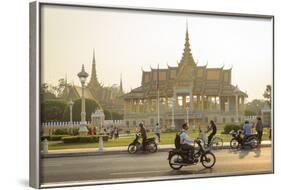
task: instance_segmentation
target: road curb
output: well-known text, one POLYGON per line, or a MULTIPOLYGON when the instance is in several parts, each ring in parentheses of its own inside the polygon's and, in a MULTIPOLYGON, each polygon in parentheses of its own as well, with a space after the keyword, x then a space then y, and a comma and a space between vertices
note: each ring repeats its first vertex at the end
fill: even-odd
MULTIPOLYGON (((98 156, 109 155, 113 155, 128 154, 127 150, 110 150, 106 151, 100 151, 82 152, 64 153, 49 153, 45 154, 41 153, 41 158, 51 158, 68 157, 86 156, 98 156)), ((158 152, 167 152, 173 149, 174 148, 162 148, 158 149, 158 152)), ((262 147, 271 147, 271 144, 263 144, 259 146, 262 147)), ((228 145, 226 146, 224 146, 223 149, 230 149, 230 146, 228 145)), ((141 153, 136 153, 139 154, 150 154, 148 153, 143 153, 139 152, 141 153)))

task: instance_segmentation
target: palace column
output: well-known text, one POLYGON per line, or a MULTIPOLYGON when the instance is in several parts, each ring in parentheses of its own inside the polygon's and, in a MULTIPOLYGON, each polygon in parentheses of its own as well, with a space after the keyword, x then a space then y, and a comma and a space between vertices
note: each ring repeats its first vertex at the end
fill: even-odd
POLYGON ((172 121, 171 128, 175 128, 175 120, 174 122, 175 118, 175 102, 177 101, 176 96, 175 87, 173 90, 172 105, 172 121))
POLYGON ((190 97, 190 112, 193 112, 193 94, 191 90, 190 97))
POLYGON ((230 112, 230 98, 231 97, 227 96, 227 104, 226 109, 225 107, 226 112, 230 112))
POLYGON ((205 96, 201 95, 201 110, 203 113, 204 109, 204 97, 205 96))
POLYGON ((166 96, 165 99, 165 111, 167 112, 169 107, 168 104, 168 96, 166 96))
POLYGON ((235 107, 236 115, 236 121, 238 124, 239 110, 239 101, 238 103, 239 99, 239 97, 236 93, 235 98, 235 105, 236 109, 235 107))
POLYGON ((182 97, 182 110, 186 109, 186 104, 187 106, 186 102, 187 98, 186 97, 188 96, 184 95, 182 97))
POLYGON ((241 101, 241 108, 242 108, 241 112, 244 112, 245 108, 245 103, 244 105, 245 101, 245 98, 244 97, 240 97, 242 98, 241 101))
POLYGON ((148 106, 147 107, 148 112, 151 112, 151 98, 148 98, 147 101, 148 106))

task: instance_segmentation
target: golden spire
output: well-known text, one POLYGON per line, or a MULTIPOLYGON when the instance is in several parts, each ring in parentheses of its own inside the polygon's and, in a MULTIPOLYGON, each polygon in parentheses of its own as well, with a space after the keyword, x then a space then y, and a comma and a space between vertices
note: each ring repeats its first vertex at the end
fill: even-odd
POLYGON ((96 67, 95 51, 95 49, 93 49, 92 65, 91 78, 89 84, 91 87, 98 86, 100 86, 100 84, 97 78, 96 67))
POLYGON ((186 33, 185 40, 184 51, 181 59, 180 64, 191 64, 195 65, 195 62, 192 55, 190 45, 189 39, 188 24, 186 20, 186 33))

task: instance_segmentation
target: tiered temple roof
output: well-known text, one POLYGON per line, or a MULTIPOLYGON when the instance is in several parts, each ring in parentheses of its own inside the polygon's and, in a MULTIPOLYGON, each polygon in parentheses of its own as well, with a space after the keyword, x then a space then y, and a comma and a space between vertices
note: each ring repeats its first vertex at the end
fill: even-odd
POLYGON ((169 97, 173 95, 173 91, 174 87, 192 87, 194 95, 219 96, 230 96, 234 94, 235 91, 238 95, 247 97, 247 94, 238 89, 231 84, 231 69, 224 69, 224 67, 218 68, 207 68, 207 64, 203 66, 198 66, 195 62, 193 56, 191 52, 188 29, 186 29, 186 32, 184 49, 181 60, 178 64, 178 66, 172 67, 168 65, 168 68, 155 69, 151 68, 151 71, 142 71, 142 81, 141 86, 134 89, 130 92, 124 95, 124 99, 156 97, 157 93, 157 78, 159 78, 159 90, 160 96, 169 97))

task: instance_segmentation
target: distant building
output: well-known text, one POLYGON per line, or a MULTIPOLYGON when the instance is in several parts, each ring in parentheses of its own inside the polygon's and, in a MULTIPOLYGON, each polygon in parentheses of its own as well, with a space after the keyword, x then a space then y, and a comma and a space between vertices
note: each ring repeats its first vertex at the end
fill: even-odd
POLYGON ((207 68, 207 65, 203 66, 198 66, 195 62, 191 51, 189 39, 188 29, 186 29, 185 45, 181 60, 176 67, 169 67, 165 69, 152 69, 149 71, 142 71, 142 80, 141 85, 123 96, 125 102, 124 107, 124 118, 127 126, 135 126, 141 121, 145 122, 145 126, 152 126, 156 124, 157 120, 157 81, 158 81, 160 109, 160 125, 163 127, 178 126, 187 121, 187 108, 189 111, 188 117, 191 124, 206 123, 212 120, 218 123, 228 123, 242 120, 244 116, 244 104, 247 94, 231 84, 231 69, 217 68, 207 68))
MULTIPOLYGON (((100 106, 103 110, 106 110, 119 113, 119 114, 123 114, 124 103, 122 98, 120 97, 124 95, 122 81, 121 77, 120 79, 120 86, 116 85, 108 86, 106 87, 100 84, 97 77, 96 67, 95 52, 93 53, 92 68, 92 69, 89 83, 85 89, 84 94, 86 99, 90 99, 96 101, 100 106)), ((67 84, 64 90, 63 94, 61 98, 68 100, 73 100, 80 99, 82 95, 82 87, 80 86, 71 85, 67 84)))

